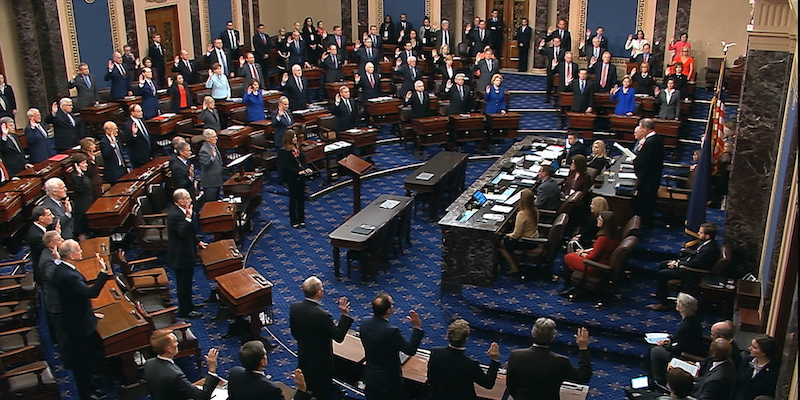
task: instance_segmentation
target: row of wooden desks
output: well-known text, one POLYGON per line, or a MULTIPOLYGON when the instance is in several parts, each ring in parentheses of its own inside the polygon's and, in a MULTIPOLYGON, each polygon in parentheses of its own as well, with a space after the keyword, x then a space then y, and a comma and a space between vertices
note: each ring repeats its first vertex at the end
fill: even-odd
MULTIPOLYGON (((332 342, 336 366, 334 377, 355 386, 362 377, 366 358, 362 343, 357 332, 350 329, 342 343, 332 342)), ((402 365, 402 372, 406 383, 405 390, 407 395, 418 394, 422 396, 425 392, 429 355, 429 351, 420 348, 415 355, 408 358, 402 365)), ((506 377, 505 373, 499 373, 492 389, 486 389, 476 384, 475 389, 478 398, 484 400, 502 400, 506 390, 506 377)))
POLYGON ((415 142, 417 146, 426 146, 444 144, 450 142, 485 141, 489 139, 505 139, 517 137, 521 115, 513 112, 502 114, 484 114, 480 113, 456 114, 445 116, 435 116, 412 119, 412 129, 415 134, 415 142))

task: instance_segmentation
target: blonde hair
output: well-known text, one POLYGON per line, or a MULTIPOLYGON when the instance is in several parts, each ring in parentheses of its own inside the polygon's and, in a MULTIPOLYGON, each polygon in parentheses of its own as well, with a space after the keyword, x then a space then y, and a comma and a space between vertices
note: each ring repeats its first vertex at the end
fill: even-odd
POLYGON ((603 196, 598 196, 593 198, 590 204, 592 211, 592 216, 598 216, 601 212, 605 211, 609 211, 609 206, 607 201, 603 196))
POLYGON ((599 157, 607 157, 607 148, 605 142, 602 140, 597 140, 593 142, 593 146, 599 144, 600 146, 600 150, 596 156, 599 157))

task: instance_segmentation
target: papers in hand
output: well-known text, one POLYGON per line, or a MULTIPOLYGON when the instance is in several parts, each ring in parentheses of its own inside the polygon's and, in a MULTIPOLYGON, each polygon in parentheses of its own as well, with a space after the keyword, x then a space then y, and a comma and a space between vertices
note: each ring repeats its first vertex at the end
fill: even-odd
POLYGON ((699 366, 696 364, 684 361, 673 357, 668 366, 674 368, 679 368, 687 372, 693 376, 697 378, 699 371, 699 366))
POLYGON ((589 386, 565 381, 561 385, 559 392, 561 400, 585 400, 588 394, 589 386))
POLYGON ((666 333, 645 333, 645 341, 649 344, 657 344, 661 340, 668 339, 670 334, 666 333))
POLYGON ((434 174, 426 172, 421 172, 421 173, 417 175, 416 179, 426 181, 431 179, 434 175, 434 174))
POLYGON ((392 209, 397 206, 400 202, 396 200, 394 200, 388 199, 390 200, 385 200, 380 206, 381 208, 388 209, 392 209))
POLYGON ((621 145, 617 142, 614 142, 612 145, 618 149, 627 156, 629 160, 635 160, 636 156, 631 150, 621 145))

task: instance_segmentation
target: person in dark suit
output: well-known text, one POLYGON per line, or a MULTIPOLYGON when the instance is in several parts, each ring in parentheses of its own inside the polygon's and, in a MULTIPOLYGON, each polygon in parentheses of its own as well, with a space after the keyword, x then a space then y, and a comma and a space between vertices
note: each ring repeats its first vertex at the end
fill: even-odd
POLYGON ((193 198, 188 190, 179 187, 172 194, 174 205, 169 208, 167 219, 168 236, 170 240, 168 246, 168 258, 170 267, 174 270, 175 275, 178 301, 178 313, 183 318, 196 318, 203 315, 196 310, 199 306, 192 303, 192 285, 194 268, 197 262, 197 248, 206 248, 208 244, 198 239, 194 224, 193 198))
POLYGON ((751 400, 761 396, 775 397, 780 366, 780 354, 777 340, 767 335, 759 335, 752 339, 749 348, 749 355, 742 359, 738 371, 738 375, 731 398, 733 400, 751 400))
POLYGON ((324 83, 331 83, 343 80, 343 74, 342 67, 344 64, 345 60, 342 56, 338 54, 338 47, 334 44, 329 44, 327 52, 323 53, 321 65, 324 70, 324 83))
POLYGON ((120 178, 129 172, 127 165, 122 152, 122 143, 118 137, 118 127, 114 122, 108 121, 103 125, 104 134, 100 140, 100 149, 104 162, 104 170, 103 177, 105 182, 112 184, 116 183, 120 178))
MULTIPOLYGON (((37 267, 40 263, 40 256, 45 247, 43 240, 43 236, 50 226, 54 226, 55 217, 49 208, 40 205, 35 207, 31 212, 32 218, 32 223, 28 231, 26 238, 26 243, 30 250, 31 262, 34 267, 34 281, 41 286, 42 280, 42 275, 41 270, 37 267)), ((55 230, 60 231, 60 225, 55 225, 55 230)))
POLYGON ((383 43, 390 44, 397 44, 398 35, 396 27, 392 20, 391 15, 385 15, 384 20, 379 29, 380 35, 383 43))
POLYGON ((513 398, 521 400, 528 399, 559 400, 559 388, 564 381, 568 381, 583 384, 588 383, 592 375, 592 366, 588 349, 589 339, 589 332, 584 328, 579 328, 575 337, 579 352, 579 366, 575 369, 567 357, 551 352, 548 348, 553 341, 555 333, 555 322, 551 319, 543 317, 536 320, 531 332, 534 344, 531 348, 513 350, 509 357, 507 369, 507 380, 508 392, 513 398))
POLYGON ((567 87, 571 87, 573 81, 579 77, 579 67, 577 63, 573 62, 573 53, 570 51, 566 51, 564 55, 564 59, 560 62, 555 71, 559 75, 558 86, 559 93, 560 92, 568 91, 567 87))
POLYGON ((589 68, 590 68, 601 59, 603 53, 607 52, 607 48, 601 45, 600 39, 592 39, 587 41, 587 45, 580 48, 580 54, 582 57, 586 57, 589 62, 589 68))
POLYGON ((287 66, 301 65, 300 66, 310 67, 309 61, 308 50, 305 41, 302 39, 299 31, 293 31, 290 38, 287 41, 287 47, 288 53, 287 66))
POLYGON ((248 51, 246 57, 240 57, 239 60, 240 66, 238 71, 238 75, 244 77, 243 86, 243 90, 247 90, 251 81, 255 80, 259 82, 259 87, 265 87, 265 77, 262 66, 256 63, 256 58, 254 53, 248 51))
POLYGON ((132 79, 135 74, 136 70, 141 67, 140 59, 134 54, 130 45, 126 44, 123 46, 122 59, 122 63, 125 68, 128 76, 132 79))
POLYGON ((372 62, 367 62, 364 68, 364 77, 357 73, 355 75, 355 85, 360 88, 361 96, 361 104, 366 104, 365 101, 369 99, 376 98, 382 96, 382 91, 380 78, 380 74, 376 73, 374 65, 372 62))
POLYGON ((293 65, 291 69, 292 74, 291 78, 288 74, 284 73, 281 84, 283 90, 285 95, 289 100, 290 111, 293 111, 307 109, 310 103, 309 89, 307 79, 303 76, 303 72, 300 65, 293 65))
POLYGON ((223 180, 222 175, 224 164, 223 160, 224 154, 220 152, 217 146, 217 133, 211 129, 204 129, 203 134, 205 141, 199 152, 199 161, 202 168, 202 173, 201 182, 204 192, 204 202, 218 201, 223 180))
POLYGON ((89 286, 83 275, 76 269, 75 264, 83 258, 81 247, 76 241, 69 239, 58 245, 60 261, 53 274, 53 282, 58 293, 61 304, 59 329, 62 334, 59 338, 59 348, 63 367, 72 370, 80 400, 91 400, 94 389, 92 382, 92 372, 97 367, 102 356, 102 346, 100 337, 97 331, 97 318, 92 307, 91 299, 98 297, 107 280, 113 276, 113 272, 97 254, 95 258, 100 268, 93 285, 89 286))
POLYGON ((537 188, 535 205, 537 209, 551 210, 554 211, 558 209, 562 203, 560 198, 561 192, 557 182, 553 179, 554 171, 552 166, 547 165, 541 167, 538 173, 539 178, 541 182, 537 188))
POLYGON ((72 115, 73 103, 71 99, 66 97, 59 100, 60 102, 51 104, 51 113, 45 117, 45 121, 53 126, 55 150, 61 152, 71 148, 78 143, 78 139, 82 136, 79 131, 79 127, 76 121, 72 115))
POLYGON ((473 68, 473 73, 478 72, 476 87, 477 92, 484 93, 487 86, 491 85, 491 80, 494 75, 499 73, 500 69, 499 61, 495 57, 494 50, 490 48, 477 56, 476 62, 473 68))
POLYGON ((141 107, 143 111, 143 116, 144 120, 148 120, 157 116, 160 114, 159 103, 156 83, 153 81, 152 74, 152 70, 149 68, 144 68, 138 80, 138 90, 137 94, 142 97, 141 107))
POLYGON ((209 96, 205 96, 203 103, 203 107, 202 111, 198 114, 198 119, 203 122, 203 129, 212 129, 217 132, 221 131, 222 127, 219 113, 215 107, 215 100, 209 96))
POLYGON ((469 113, 473 106, 473 96, 470 89, 464 85, 465 76, 459 72, 454 79, 455 84, 448 83, 445 87, 446 93, 442 96, 450 100, 450 104, 448 113, 452 115, 455 114, 460 114, 469 113))
POLYGON ((394 310, 392 296, 381 292, 372 302, 373 315, 363 319, 360 328, 360 338, 365 351, 366 363, 363 379, 366 386, 365 392, 367 400, 398 400, 403 398, 403 379, 399 355, 399 351, 411 357, 415 354, 424 334, 419 316, 414 310, 409 311, 409 318, 413 328, 410 340, 406 341, 399 329, 387 320, 394 310))
POLYGON ((652 346, 646 359, 649 363, 648 368, 651 387, 655 389, 659 385, 664 386, 666 382, 667 365, 673 357, 680 357, 681 353, 685 352, 696 356, 703 357, 707 354, 708 349, 704 344, 702 338, 703 331, 700 318, 696 314, 698 302, 696 298, 686 293, 680 293, 677 298, 675 309, 679 312, 681 318, 676 333, 668 338, 659 341, 656 346, 652 346))
POLYGON ((638 188, 634 206, 634 215, 641 216, 643 225, 651 225, 658 189, 661 183, 664 155, 663 139, 654 130, 655 125, 652 119, 647 118, 641 120, 639 124, 634 130, 634 134, 637 144, 634 151, 637 157, 634 161, 634 171, 638 180, 638 188))
POLYGON ((189 85, 200 82, 199 72, 199 68, 197 64, 194 60, 189 59, 189 53, 185 50, 181 50, 178 56, 175 57, 171 71, 173 72, 181 74, 184 78, 186 84, 189 85))
POLYGON ((559 165, 566 167, 570 165, 573 157, 577 155, 587 156, 590 152, 588 148, 585 145, 579 138, 577 133, 573 131, 569 131, 566 140, 568 147, 567 151, 564 152, 563 158, 559 160, 561 164, 559 165))
POLYGON ((702 362, 698 379, 692 392, 692 397, 699 400, 728 400, 733 385, 736 379, 736 367, 730 358, 732 349, 730 342, 720 338, 712 341, 709 351, 710 357, 702 362))
POLYGON ((413 44, 409 41, 402 44, 402 51, 399 47, 395 51, 395 59, 401 61, 401 64, 407 65, 409 57, 414 57, 419 58, 419 52, 414 48, 413 44))
POLYGON ((411 118, 413 119, 427 117, 431 115, 430 97, 425 91, 425 85, 421 80, 417 80, 414 85, 414 90, 406 93, 405 98, 405 104, 406 104, 411 106, 411 118))
POLYGON ((617 83, 617 78, 616 67, 611 64, 611 53, 607 51, 603 53, 601 62, 595 63, 593 67, 595 78, 595 87, 597 88, 597 92, 608 93, 617 83))
POLYGON ((396 66, 394 70, 402 77, 402 83, 398 94, 401 98, 405 97, 406 93, 412 90, 416 81, 422 78, 423 71, 417 64, 417 58, 412 56, 408 60, 408 64, 403 64, 399 58, 398 58, 396 66))
POLYGON ((58 230, 57 227, 60 227, 61 236, 65 239, 74 239, 73 230, 72 205, 68 196, 66 186, 60 178, 55 177, 47 180, 44 185, 45 195, 41 205, 50 210, 54 216, 54 222, 48 228, 48 230, 58 230))
POLYGON ((298 136, 294 130, 289 130, 283 135, 281 146, 278 150, 277 159, 277 165, 280 182, 287 186, 289 193, 289 216, 290 222, 293 228, 301 228, 306 226, 304 221, 305 217, 305 178, 314 172, 308 167, 308 160, 298 143, 298 136))
POLYGON ((578 79, 574 79, 571 85, 567 87, 566 91, 571 91, 573 94, 573 101, 571 107, 571 111, 578 112, 592 113, 594 100, 595 86, 593 82, 588 80, 588 71, 585 69, 580 69, 578 75, 578 79))
POLYGON ((452 54, 454 49, 457 44, 454 40, 453 33, 450 29, 450 23, 448 19, 443 19, 440 24, 440 28, 435 34, 435 47, 440 48, 444 45, 448 45, 449 54, 452 54))
POLYGON ((188 160, 193 156, 190 145, 184 141, 175 145, 176 157, 170 160, 170 170, 172 175, 173 185, 176 188, 180 188, 185 189, 189 194, 193 202, 197 199, 195 187, 195 172, 194 165, 188 160))
POLYGON ((680 93, 683 98, 687 98, 688 79, 686 75, 683 74, 683 64, 677 61, 674 65, 674 71, 666 76, 663 81, 665 85, 670 79, 674 81, 674 88, 680 93))
MULTIPOLYGON (((285 400, 281 387, 269 380, 266 376, 264 371, 268 361, 267 354, 263 342, 256 340, 244 343, 239 351, 239 359, 242 365, 234 367, 228 372, 228 400, 285 400)), ((309 400, 313 397, 307 391, 307 379, 302 369, 295 369, 293 376, 297 389, 292 400, 309 400)), ((316 395, 316 399, 327 399, 316 395)))
POLYGON ((88 164, 87 157, 82 153, 74 153, 71 161, 74 168, 70 175, 70 188, 73 194, 73 210, 74 234, 80 240, 85 240, 90 230, 86 214, 94 200, 91 181, 87 174, 88 164))
POLYGON ((655 97, 655 104, 659 107, 658 118, 665 119, 678 120, 680 117, 681 93, 680 91, 675 89, 675 80, 669 77, 666 81, 666 88, 662 91, 657 85, 654 89, 655 97))
POLYGON ((253 53, 256 61, 261 67, 262 71, 268 71, 270 64, 269 58, 272 47, 272 41, 268 33, 266 33, 266 29, 264 24, 258 24, 254 35, 252 39, 252 43, 254 49, 253 53))
POLYGON ((80 63, 77 73, 74 78, 67 82, 69 89, 76 88, 77 92, 77 96, 75 99, 75 107, 79 110, 96 104, 99 100, 97 86, 97 82, 94 76, 90 74, 89 66, 85 63, 80 63))
POLYGON ((438 71, 441 75, 441 79, 442 78, 439 90, 439 94, 444 93, 448 83, 453 85, 454 79, 457 73, 457 69, 453 66, 454 62, 453 54, 446 54, 442 56, 434 53, 434 60, 435 64, 439 64, 438 71))
POLYGON ((650 96, 654 96, 654 91, 655 83, 652 72, 650 72, 652 69, 650 65, 646 63, 642 63, 637 71, 636 67, 632 72, 633 87, 634 86, 638 94, 645 94, 650 96))
POLYGON ((274 145, 276 149, 280 148, 282 146, 284 134, 288 128, 294 124, 293 118, 291 113, 289 99, 285 96, 283 96, 279 99, 277 108, 271 117, 272 125, 273 129, 274 145))
POLYGON ((16 100, 14 92, 12 87, 6 83, 6 79, 4 74, 0 72, 0 117, 9 117, 14 118, 16 114, 17 108, 16 100))
POLYGON ((643 64, 648 64, 651 71, 655 71, 655 68, 658 64, 656 58, 651 52, 651 48, 650 44, 644 44, 642 49, 642 53, 638 54, 633 60, 640 66, 643 64))
POLYGON ((553 93, 553 77, 556 72, 557 74, 558 67, 564 60, 565 54, 566 52, 561 45, 561 39, 557 37, 552 40, 553 44, 552 47, 544 47, 546 43, 545 39, 541 39, 538 49, 538 53, 545 56, 547 59, 546 70, 547 68, 547 93, 546 102, 550 103, 553 93))
POLYGON ((490 45, 491 41, 491 33, 487 31, 486 26, 486 22, 482 20, 479 23, 477 27, 470 32, 468 39, 470 42, 470 56, 473 57, 477 56, 477 54, 484 51, 485 47, 490 45))
POLYGON ((720 338, 730 343, 731 347, 731 353, 730 358, 736 368, 741 364, 742 358, 742 352, 738 344, 735 340, 735 326, 732 320, 723 320, 725 321, 720 321, 713 324, 710 329, 710 337, 712 341, 720 338))
POLYGON ((528 62, 530 50, 530 44, 532 39, 533 31, 528 24, 529 23, 527 18, 522 18, 520 27, 517 28, 514 35, 514 40, 516 40, 519 52, 518 72, 528 72, 528 62))
POLYGON ((207 50, 204 56, 205 65, 212 66, 218 62, 222 68, 222 74, 227 77, 234 77, 234 71, 231 64, 230 51, 226 51, 223 46, 223 41, 218 38, 213 41, 213 44, 208 44, 206 50, 207 50))
POLYGON ((454 399, 477 400, 474 383, 491 390, 494 386, 500 365, 499 360, 499 347, 497 343, 492 342, 487 353, 491 359, 488 371, 484 372, 479 363, 465 354, 465 346, 470 330, 469 324, 464 319, 458 319, 449 325, 446 335, 450 346, 431 349, 427 373, 428 383, 431 387, 433 394, 432 399, 439 400, 454 399))
POLYGON ((131 86, 131 77, 123 62, 122 55, 118 52, 114 52, 111 60, 108 61, 108 68, 104 80, 112 82, 110 92, 111 98, 116 100, 128 96, 132 95, 131 86))
POLYGON ((181 369, 173 362, 173 357, 178 354, 179 341, 171 329, 161 329, 153 332, 150 337, 150 345, 157 356, 146 360, 144 367, 144 377, 153 400, 182 400, 186 399, 207 400, 211 398, 213 391, 220 381, 220 377, 216 374, 217 366, 218 350, 212 347, 204 358, 208 364, 208 369, 202 389, 197 388, 193 383, 189 381, 181 369))
POLYGON ((347 46, 348 42, 348 38, 342 34, 342 30, 341 26, 337 25, 333 27, 333 34, 327 36, 324 41, 324 45, 328 48, 332 45, 335 45, 338 53, 342 60, 348 60, 347 46))
MULTIPOLYGON (((140 105, 136 104, 132 104, 129 109, 130 118, 128 118, 122 126, 123 140, 128 148, 129 154, 131 158, 131 164, 134 168, 138 168, 150 162, 153 158, 153 153, 155 146, 155 141, 151 135, 143 118, 144 114, 140 105)), ((102 144, 100 149, 103 149, 102 144)))
POLYGON ((356 51, 356 57, 358 61, 359 69, 362 73, 365 69, 367 63, 372 63, 374 66, 380 62, 380 48, 375 48, 371 38, 369 36, 365 38, 364 45, 359 47, 356 51))
POLYGON ((323 283, 319 278, 312 276, 304 281, 301 288, 305 296, 304 300, 291 304, 290 309, 290 327, 292 335, 298 343, 298 368, 303 371, 308 389, 317 399, 329 399, 332 393, 336 390, 331 380, 334 374, 334 362, 332 346, 332 340, 341 343, 353 322, 349 314, 349 302, 346 297, 341 297, 338 301, 337 305, 341 313, 338 324, 334 323, 332 315, 320 306, 323 295, 323 283))
POLYGON ((400 31, 403 31, 405 35, 403 36, 408 37, 410 33, 413 29, 413 25, 407 20, 407 14, 400 14, 399 21, 396 25, 396 29, 397 35, 394 37, 399 37, 400 31))
POLYGON ((564 19, 559 19, 556 28, 550 27, 547 34, 545 38, 548 43, 557 37, 561 40, 561 45, 565 51, 571 51, 572 47, 572 43, 571 34, 567 27, 567 21, 564 19))
POLYGON ((158 84, 162 87, 165 83, 165 64, 164 49, 161 43, 161 37, 158 33, 152 36, 152 42, 148 49, 148 56, 152 61, 153 67, 156 71, 156 75, 159 77, 158 84))
POLYGON ((53 280, 54 272, 58 265, 54 262, 59 258, 57 248, 64 241, 56 230, 52 230, 44 233, 41 239, 43 243, 43 248, 38 258, 38 265, 34 270, 34 274, 38 274, 41 278, 41 283, 36 283, 41 285, 44 300, 49 332, 54 344, 58 344, 58 339, 61 335, 59 327, 59 323, 61 308, 61 304, 57 289, 53 280))
POLYGON ((720 255, 719 246, 715 239, 717 228, 714 223, 702 223, 699 229, 698 239, 702 241, 695 249, 693 253, 674 260, 662 261, 659 265, 661 269, 657 274, 657 285, 656 298, 660 303, 648 305, 649 309, 660 311, 668 310, 668 280, 678 279, 682 281, 682 285, 688 292, 698 287, 700 283, 699 274, 681 271, 685 268, 708 271, 712 269, 719 259, 720 255))
POLYGON ((358 106, 355 101, 351 97, 351 93, 349 87, 345 86, 341 86, 338 93, 335 97, 333 105, 331 107, 331 113, 336 116, 336 121, 335 128, 336 132, 341 132, 346 130, 355 128, 359 120, 358 106))
POLYGON ((364 34, 362 40, 366 45, 366 38, 370 39, 372 44, 373 49, 380 51, 382 48, 383 43, 383 39, 380 34, 378 26, 372 24, 369 28, 369 32, 364 34))
POLYGON ((2 117, 0 120, 0 154, 9 174, 16 175, 24 169, 33 167, 33 165, 27 162, 27 156, 15 132, 15 125, 13 117, 2 117))
POLYGON ((195 108, 195 102, 194 95, 185 80, 183 74, 177 73, 174 80, 170 77, 167 78, 168 92, 171 97, 171 104, 173 112, 177 113, 184 109, 195 108))
POLYGON ((240 45, 242 44, 241 37, 239 31, 235 29, 232 21, 228 21, 226 24, 226 29, 219 34, 218 38, 220 38, 222 42, 222 46, 226 53, 231 57, 230 60, 233 61, 238 57, 239 53, 238 53, 240 45))
POLYGON ((502 50, 504 31, 504 24, 502 18, 499 17, 499 10, 495 9, 491 11, 491 16, 488 20, 487 24, 490 34, 490 43, 492 48, 498 55, 498 56, 502 54, 502 50))
POLYGON ((586 31, 586 38, 585 45, 588 46, 594 42, 594 38, 597 38, 600 46, 601 47, 607 50, 608 46, 608 41, 604 34, 604 28, 599 26, 594 34, 588 28, 586 31))
POLYGON ((30 108, 26 114, 30 122, 25 126, 25 134, 27 145, 27 150, 30 156, 30 163, 35 164, 45 160, 50 157, 56 154, 49 139, 46 127, 42 125, 42 117, 40 111, 35 108, 30 108))

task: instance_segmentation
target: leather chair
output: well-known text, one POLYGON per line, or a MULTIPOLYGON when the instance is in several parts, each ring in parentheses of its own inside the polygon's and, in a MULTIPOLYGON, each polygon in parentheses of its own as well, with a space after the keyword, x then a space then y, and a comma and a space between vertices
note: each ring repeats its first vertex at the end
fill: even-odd
POLYGON ((337 140, 337 133, 335 129, 336 120, 336 116, 332 115, 327 115, 317 119, 317 124, 316 133, 323 141, 328 142, 332 142, 337 140))
MULTIPOLYGON (((695 274, 701 277, 701 281, 705 276, 713 276, 717 277, 721 276, 725 276, 727 271, 731 264, 732 251, 729 245, 723 245, 720 252, 720 257, 713 267, 709 270, 705 270, 686 267, 682 267, 681 271, 686 273, 695 274)), ((686 287, 680 279, 673 279, 668 281, 668 285, 669 291, 674 293, 685 292, 694 296, 699 299, 702 299, 702 295, 700 285, 696 288, 686 287)))
POLYGON ((135 217, 135 224, 133 229, 136 237, 143 251, 166 251, 168 246, 168 239, 166 223, 166 218, 163 219, 163 223, 159 223, 157 216, 144 214, 141 205, 144 196, 140 196, 137 200, 137 204, 133 208, 132 213, 135 217))
POLYGON ((721 73, 724 74, 723 70, 726 69, 722 64, 724 59, 717 57, 707 57, 707 65, 705 68, 705 74, 706 86, 713 89, 717 82, 721 73))
POLYGON ((173 306, 161 309, 157 311, 149 312, 144 307, 141 302, 134 303, 137 310, 145 319, 148 322, 151 332, 162 329, 171 329, 178 340, 178 354, 173 358, 180 358, 190 356, 194 356, 196 369, 200 373, 203 359, 198 339, 191 330, 191 323, 177 321, 175 314, 178 308, 177 306, 173 306))
POLYGON ((641 229, 641 217, 637 215, 633 215, 629 220, 622 230, 622 238, 625 238, 629 236, 638 236, 641 229))
POLYGON ((555 217, 561 214, 565 214, 570 215, 577 205, 579 205, 583 200, 585 193, 581 191, 573 193, 566 197, 557 211, 547 210, 540 209, 540 224, 549 227, 549 223, 554 220, 555 217))
MULTIPOLYGON (((44 354, 41 348, 41 341, 36 327, 28 326, 24 326, 16 329, 9 329, 0 331, 0 354, 7 365, 15 364, 27 361, 31 359, 44 359, 44 354)), ((0 325, 7 319, 16 317, 10 314, 0 315, 0 325)))
POLYGON ((547 236, 541 236, 537 238, 520 238, 521 242, 531 245, 531 248, 526 250, 516 250, 512 253, 514 257, 520 257, 519 265, 520 271, 520 279, 525 280, 530 276, 536 274, 537 270, 541 270, 542 274, 549 274, 552 269, 553 263, 561 247, 563 240, 563 231, 569 222, 569 217, 566 213, 562 213, 557 216, 552 225, 547 226, 539 224, 541 229, 549 229, 547 236))
MULTIPOLYGON (((571 278, 572 285, 578 288, 586 290, 594 294, 598 300, 595 307, 602 307, 603 303, 599 292, 613 287, 619 283, 620 273, 632 249, 638 244, 638 240, 636 236, 629 236, 624 238, 612 254, 609 264, 603 264, 592 260, 584 259, 584 265, 593 268, 595 273, 591 274, 580 271, 573 271, 571 278)), ((571 295, 569 299, 573 302, 575 295, 571 295)))
POLYGON ((128 260, 125 253, 122 249, 118 249, 116 255, 125 284, 134 299, 138 299, 147 295, 154 294, 161 298, 161 302, 168 302, 170 298, 169 287, 169 279, 167 274, 165 268, 145 268, 144 266, 157 260, 157 257, 152 257, 135 260, 128 260))
POLYGON ((22 365, 12 369, 7 369, 7 365, 4 355, 0 355, 0 396, 5 399, 45 400, 56 399, 60 399, 60 392, 58 388, 57 382, 51 369, 46 361, 37 361, 22 365))

